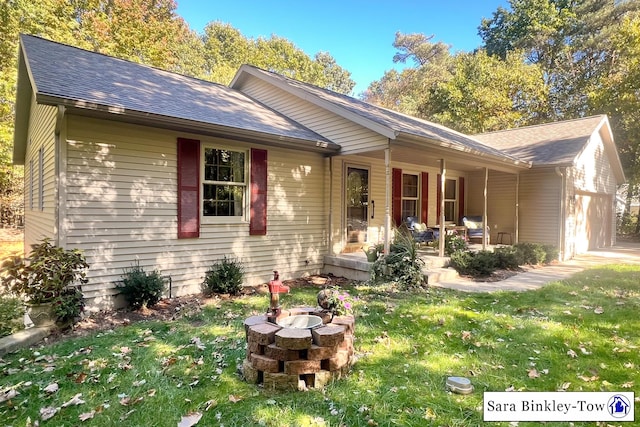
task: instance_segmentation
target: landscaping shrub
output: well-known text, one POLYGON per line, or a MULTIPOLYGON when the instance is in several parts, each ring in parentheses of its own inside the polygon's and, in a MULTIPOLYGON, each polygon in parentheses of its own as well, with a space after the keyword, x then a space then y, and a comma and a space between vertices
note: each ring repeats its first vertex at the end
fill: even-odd
POLYGON ((122 282, 117 285, 117 287, 128 303, 132 308, 137 309, 143 307, 152 307, 160 300, 165 286, 166 281, 156 269, 151 273, 146 273, 142 267, 137 265, 125 270, 122 282))
POLYGON ((475 277, 481 277, 491 275, 497 268, 496 255, 490 251, 468 252, 460 251, 452 254, 451 257, 451 265, 459 274, 472 276, 475 277))
POLYGON ((541 244, 523 242, 515 245, 518 262, 519 265, 523 265, 527 264, 532 265, 536 265, 544 263, 546 258, 546 252, 541 244))
POLYGON ((504 247, 496 247, 494 250, 494 256, 497 269, 507 269, 511 270, 516 269, 519 267, 517 251, 513 246, 506 246, 504 247))
POLYGON ((559 252, 558 248, 552 245, 544 245, 543 248, 546 254, 544 263, 548 264, 559 259, 559 252))
MULTIPOLYGON (((445 234, 445 255, 451 255, 454 253, 466 250, 467 248, 467 243, 463 237, 456 234, 445 234)), ((434 241, 434 248, 439 249, 439 240, 434 241)))
POLYGON ((392 282, 397 284, 406 289, 419 287, 423 285, 425 280, 422 268, 425 262, 419 258, 417 245, 412 236, 398 228, 394 234, 394 240, 390 247, 390 251, 388 255, 380 258, 374 262, 371 268, 371 274, 370 283, 377 284, 383 282, 392 282))
POLYGON ((221 294, 230 294, 235 295, 239 293, 242 286, 244 275, 244 267, 240 261, 236 259, 228 259, 226 256, 221 260, 216 261, 206 273, 204 281, 202 285, 204 295, 221 294))
POLYGON ((85 305, 82 291, 77 287, 69 287, 62 292, 53 302, 53 309, 59 323, 64 324, 74 323, 76 319, 78 319, 84 310, 85 305))
POLYGON ((8 336, 24 328, 24 323, 23 318, 25 311, 23 303, 19 298, 7 296, 0 296, 0 337, 8 336))

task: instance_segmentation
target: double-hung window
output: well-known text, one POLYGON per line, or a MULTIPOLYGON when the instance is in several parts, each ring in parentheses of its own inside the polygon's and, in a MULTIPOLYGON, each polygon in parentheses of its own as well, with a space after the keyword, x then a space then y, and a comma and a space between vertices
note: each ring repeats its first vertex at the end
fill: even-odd
POLYGON ((247 184, 246 151, 208 147, 204 147, 203 160, 204 173, 203 178, 203 191, 202 195, 203 201, 202 215, 206 217, 243 217, 245 213, 245 204, 247 184))
POLYGON ((445 222, 457 221, 456 217, 457 209, 456 210, 457 202, 457 179, 445 179, 444 204, 445 222))
POLYGON ((405 219, 408 217, 415 217, 418 215, 419 197, 419 191, 418 184, 419 182, 418 175, 410 174, 402 174, 402 218, 405 219))

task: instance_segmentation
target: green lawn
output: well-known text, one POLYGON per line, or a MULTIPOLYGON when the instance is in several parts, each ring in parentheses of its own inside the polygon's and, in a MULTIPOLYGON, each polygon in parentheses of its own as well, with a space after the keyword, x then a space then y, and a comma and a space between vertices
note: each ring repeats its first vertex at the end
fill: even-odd
MULTIPOLYGON (((243 297, 211 306, 191 318, 167 323, 143 322, 87 337, 12 354, 0 360, 0 396, 16 395, 0 405, 0 421, 7 426, 43 425, 132 426, 177 426, 183 416, 193 413, 203 414, 198 426, 474 426, 482 424, 482 392, 511 390, 536 391, 632 391, 640 386, 640 266, 615 265, 585 271, 568 281, 553 283, 540 290, 523 293, 471 294, 435 289, 420 293, 395 292, 391 289, 354 286, 348 290, 357 297, 356 351, 359 357, 349 376, 323 389, 304 392, 271 392, 242 381, 235 372, 245 355, 243 320, 249 315, 264 312, 269 304, 266 296, 243 297), (465 396, 445 391, 445 377, 452 375, 470 377, 476 392, 465 396), (47 408, 54 415, 45 422, 47 408)), ((295 289, 281 299, 284 305, 313 304, 318 288, 295 289)), ((597 424, 575 422, 575 426, 597 424)), ((566 425, 570 423, 549 423, 545 425, 566 425)))

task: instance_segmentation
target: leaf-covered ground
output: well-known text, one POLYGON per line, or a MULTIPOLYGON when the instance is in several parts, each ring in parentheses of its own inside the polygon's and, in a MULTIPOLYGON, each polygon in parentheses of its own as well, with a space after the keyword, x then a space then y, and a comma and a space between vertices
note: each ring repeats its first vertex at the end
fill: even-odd
MULTIPOLYGON (((407 293, 388 287, 344 286, 356 298, 356 348, 358 359, 349 376, 322 389, 303 392, 274 392, 243 382, 237 369, 245 355, 244 317, 266 311, 269 297, 260 293, 227 299, 213 299, 180 307, 181 315, 163 316, 157 320, 131 319, 109 327, 86 332, 83 336, 68 336, 38 348, 21 350, 0 360, 0 419, 5 426, 74 425, 100 426, 125 425, 185 426, 192 425, 221 426, 481 426, 483 391, 633 391, 640 382, 640 317, 640 266, 614 265, 586 271, 567 281, 554 283, 535 291, 520 293, 469 294, 439 289, 407 293), (452 375, 469 377, 476 390, 470 395, 452 394, 445 389, 445 378, 452 375)), ((281 300, 285 306, 313 304, 319 286, 311 284, 295 288, 281 300)), ((575 426, 595 424, 575 422, 575 426)))

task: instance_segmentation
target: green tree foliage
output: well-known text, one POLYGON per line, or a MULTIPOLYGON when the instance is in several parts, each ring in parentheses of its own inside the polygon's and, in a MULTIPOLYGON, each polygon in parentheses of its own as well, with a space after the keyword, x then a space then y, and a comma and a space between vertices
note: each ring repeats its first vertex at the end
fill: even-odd
POLYGON ((483 49, 472 53, 460 53, 455 56, 452 76, 431 86, 428 102, 423 102, 419 107, 420 115, 434 121, 470 134, 503 129, 534 123, 538 120, 540 110, 546 100, 546 93, 540 68, 534 65, 528 65, 523 62, 521 56, 512 52, 503 60, 496 57, 490 57, 483 49))
POLYGON ((350 73, 338 65, 333 57, 325 52, 319 52, 312 58, 290 41, 272 34, 269 38, 261 38, 253 39, 245 37, 240 31, 228 24, 220 22, 211 22, 205 28, 203 37, 204 47, 204 56, 208 74, 210 79, 224 84, 229 84, 241 64, 250 64, 266 70, 273 71, 291 78, 320 86, 341 93, 347 94, 351 92, 356 83, 350 78, 350 73))
POLYGON ((176 1, 170 0, 0 0, 0 201, 2 205, 2 220, 6 221, 22 208, 22 169, 12 167, 13 127, 19 33, 25 33, 132 61, 224 84, 228 84, 241 64, 248 63, 342 93, 349 93, 355 85, 348 71, 339 66, 330 54, 322 52, 311 58, 288 40, 275 36, 265 39, 248 39, 229 24, 214 22, 207 25, 203 35, 196 34, 176 11, 176 1))

